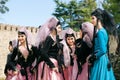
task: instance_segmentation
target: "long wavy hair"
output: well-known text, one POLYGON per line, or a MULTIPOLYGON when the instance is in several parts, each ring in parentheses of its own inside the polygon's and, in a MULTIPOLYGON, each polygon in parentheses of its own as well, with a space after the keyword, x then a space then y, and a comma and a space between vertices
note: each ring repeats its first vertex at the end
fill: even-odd
MULTIPOLYGON (((91 13, 91 15, 96 17, 97 19, 97 23, 98 25, 98 20, 100 20, 102 24, 103 27, 108 31, 110 32, 108 33, 112 33, 113 29, 114 30, 116 25, 114 19, 113 15, 109 12, 105 10, 99 9, 101 8, 97 8, 96 10, 91 13)), ((98 26, 97 24, 96 26, 98 26)))

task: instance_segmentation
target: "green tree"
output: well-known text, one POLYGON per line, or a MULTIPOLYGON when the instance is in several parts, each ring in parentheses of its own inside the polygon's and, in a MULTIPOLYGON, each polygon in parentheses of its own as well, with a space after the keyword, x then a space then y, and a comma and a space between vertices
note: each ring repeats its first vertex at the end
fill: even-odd
POLYGON ((116 23, 120 23, 120 6, 119 8, 120 4, 120 0, 104 0, 103 5, 104 8, 112 13, 115 19, 116 23))
POLYGON ((92 10, 96 8, 96 5, 95 0, 79 0, 81 1, 73 0, 69 1, 71 2, 66 3, 58 0, 54 0, 54 1, 56 4, 55 12, 52 14, 55 16, 62 22, 63 27, 70 27, 76 29, 80 26, 81 23, 85 21, 89 21, 90 19, 90 14, 92 10))
POLYGON ((5 7, 6 2, 8 2, 8 0, 0 0, 0 13, 4 14, 5 12, 9 11, 9 9, 6 5, 5 7))

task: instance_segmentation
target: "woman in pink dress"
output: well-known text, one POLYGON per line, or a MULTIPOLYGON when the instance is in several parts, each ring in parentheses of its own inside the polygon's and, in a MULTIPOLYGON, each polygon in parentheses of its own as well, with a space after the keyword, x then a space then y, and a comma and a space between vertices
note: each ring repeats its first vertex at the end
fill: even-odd
POLYGON ((92 23, 88 22, 84 22, 84 24, 83 22, 80 28, 80 32, 83 33, 81 35, 82 37, 76 40, 76 53, 77 57, 78 69, 78 73, 76 79, 77 80, 88 80, 88 62, 87 64, 86 59, 91 52, 92 50, 92 45, 93 47, 92 43, 93 37, 94 25, 93 27, 92 23))
POLYGON ((10 52, 7 56, 7 60, 6 65, 4 70, 5 76, 6 74, 6 79, 4 80, 9 80, 16 74, 15 67, 15 63, 11 61, 11 56, 14 48, 17 43, 17 41, 15 40, 11 41, 10 40, 8 48, 10 52))
POLYGON ((18 39, 17 43, 18 42, 16 47, 15 47, 11 56, 11 61, 15 63, 16 65, 15 67, 16 75, 15 75, 10 79, 7 80, 33 80, 33 75, 31 71, 31 70, 33 66, 33 62, 35 61, 36 53, 37 48, 34 47, 32 43, 32 34, 27 30, 25 29, 27 28, 21 28, 18 32, 18 39))
POLYGON ((38 70, 36 74, 37 74, 36 80, 62 80, 63 78, 61 74, 60 75, 59 70, 58 61, 59 63, 58 56, 59 54, 58 53, 59 49, 58 45, 59 43, 56 38, 57 38, 57 32, 56 27, 59 25, 59 21, 55 18, 53 17, 49 19, 45 24, 41 26, 37 34, 38 34, 37 37, 36 46, 37 46, 39 51, 38 53, 39 55, 40 53, 39 58, 37 65, 38 63, 38 67, 37 71, 38 70))
POLYGON ((75 36, 75 31, 74 31, 70 28, 67 29, 62 31, 60 36, 62 36, 63 41, 60 42, 64 45, 63 48, 64 62, 64 68, 63 68, 65 80, 75 80, 75 77, 76 79, 78 69, 77 64, 75 52, 75 39, 76 41, 75 36))

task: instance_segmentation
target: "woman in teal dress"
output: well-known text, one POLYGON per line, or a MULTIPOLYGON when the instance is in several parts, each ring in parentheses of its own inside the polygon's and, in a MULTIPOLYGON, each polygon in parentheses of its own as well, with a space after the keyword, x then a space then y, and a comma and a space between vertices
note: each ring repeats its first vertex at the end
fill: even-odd
POLYGON ((109 28, 115 27, 114 26, 113 17, 104 10, 102 10, 98 8, 99 9, 97 9, 93 12, 92 12, 91 16, 92 14, 92 21, 91 21, 93 25, 94 25, 96 29, 94 30, 97 32, 94 32, 94 36, 93 45, 94 43, 92 54, 90 56, 89 55, 87 59, 89 63, 90 66, 91 64, 90 71, 90 75, 89 79, 92 80, 115 80, 115 77, 113 72, 112 67, 110 63, 110 61, 108 57, 108 42, 109 40, 106 29, 109 28))

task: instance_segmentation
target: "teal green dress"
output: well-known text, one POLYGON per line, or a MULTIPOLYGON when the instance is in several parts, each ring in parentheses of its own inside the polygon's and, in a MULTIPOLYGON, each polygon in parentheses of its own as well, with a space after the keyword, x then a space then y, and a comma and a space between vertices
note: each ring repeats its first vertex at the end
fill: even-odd
POLYGON ((115 80, 115 78, 112 68, 109 69, 111 70, 108 70, 107 65, 109 61, 107 54, 107 48, 108 36, 106 30, 103 28, 102 28, 99 30, 98 31, 95 38, 94 53, 97 57, 97 61, 96 59, 92 68, 91 66, 90 76, 90 80, 115 80))

